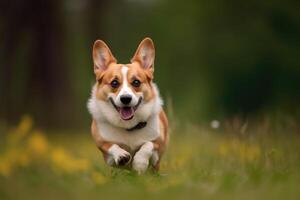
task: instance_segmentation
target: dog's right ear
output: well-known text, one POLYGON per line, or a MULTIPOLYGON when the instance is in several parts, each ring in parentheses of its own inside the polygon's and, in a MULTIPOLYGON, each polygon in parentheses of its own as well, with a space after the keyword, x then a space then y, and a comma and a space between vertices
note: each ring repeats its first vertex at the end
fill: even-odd
POLYGON ((95 74, 97 74, 101 73, 107 69, 109 65, 110 64, 114 62, 116 63, 117 61, 111 52, 108 46, 101 40, 96 40, 93 46, 93 54, 94 70, 95 74))

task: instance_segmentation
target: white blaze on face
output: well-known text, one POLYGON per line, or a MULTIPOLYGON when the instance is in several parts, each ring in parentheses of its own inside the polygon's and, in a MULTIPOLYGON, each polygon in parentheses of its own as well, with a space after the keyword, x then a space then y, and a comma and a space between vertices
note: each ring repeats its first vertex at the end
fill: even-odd
POLYGON ((130 95, 132 98, 132 102, 130 104, 131 106, 135 106, 137 104, 138 100, 138 99, 132 90, 129 86, 130 83, 128 81, 127 76, 129 68, 127 66, 123 66, 121 70, 123 82, 119 94, 118 93, 116 100, 117 98, 117 104, 120 105, 122 104, 120 100, 120 97, 123 95, 130 95))
POLYGON ((121 90, 119 94, 120 95, 131 95, 133 94, 132 90, 128 87, 128 82, 127 78, 128 68, 129 67, 123 66, 121 70, 123 81, 122 89, 121 90))

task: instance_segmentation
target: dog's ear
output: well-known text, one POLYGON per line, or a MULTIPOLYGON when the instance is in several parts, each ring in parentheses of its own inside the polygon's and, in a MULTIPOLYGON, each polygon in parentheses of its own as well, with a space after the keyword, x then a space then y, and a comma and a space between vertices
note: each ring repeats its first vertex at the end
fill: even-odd
POLYGON ((96 73, 105 71, 110 63, 117 62, 117 61, 111 52, 108 46, 101 40, 96 40, 93 46, 93 53, 94 71, 96 73))
POLYGON ((149 69, 153 70, 154 68, 155 50, 153 41, 150 38, 146 37, 139 45, 135 53, 135 54, 131 60, 131 62, 139 62, 144 69, 149 69))

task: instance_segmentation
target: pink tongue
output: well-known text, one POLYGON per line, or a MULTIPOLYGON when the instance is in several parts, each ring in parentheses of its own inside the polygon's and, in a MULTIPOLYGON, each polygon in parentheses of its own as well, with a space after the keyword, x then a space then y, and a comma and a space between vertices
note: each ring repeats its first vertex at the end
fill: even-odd
POLYGON ((133 117, 134 113, 134 111, 132 107, 124 107, 120 108, 120 114, 122 119, 125 120, 129 120, 133 117))

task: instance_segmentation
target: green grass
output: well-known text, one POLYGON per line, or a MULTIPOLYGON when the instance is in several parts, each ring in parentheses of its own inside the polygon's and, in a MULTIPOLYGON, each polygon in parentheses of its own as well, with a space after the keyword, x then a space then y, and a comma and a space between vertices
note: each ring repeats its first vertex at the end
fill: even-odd
MULTIPOLYGON (((216 131, 192 126, 172 131, 168 150, 162 161, 161 171, 157 174, 150 172, 140 176, 130 171, 110 168, 104 164, 102 156, 95 146, 88 131, 83 133, 76 133, 58 132, 47 134, 47 149, 40 154, 29 150, 28 141, 35 134, 34 130, 28 131, 23 138, 18 140, 8 137, 1 136, 0 163, 5 161, 5 155, 17 158, 10 158, 10 172, 5 175, 0 175, 0 199, 44 199, 144 199, 201 199, 270 199, 275 200, 300 199, 300 136, 292 133, 284 133, 262 134, 258 132, 246 135, 239 135, 227 133, 223 130, 216 131), (53 163, 53 153, 58 149, 63 149, 67 154, 65 160, 70 163, 70 167, 64 168, 69 163, 53 163), (28 153, 30 162, 23 164, 17 162, 23 151, 28 153), (83 160, 89 164, 82 168, 75 168, 83 160), (12 153, 14 148, 19 150, 16 156, 12 153)), ((12 131, 11 135, 17 134, 12 131)))

